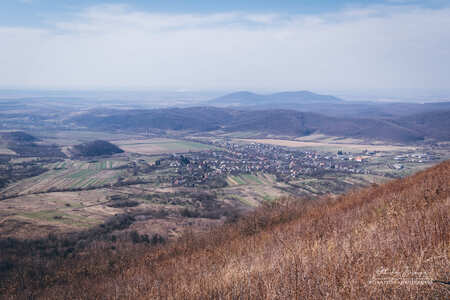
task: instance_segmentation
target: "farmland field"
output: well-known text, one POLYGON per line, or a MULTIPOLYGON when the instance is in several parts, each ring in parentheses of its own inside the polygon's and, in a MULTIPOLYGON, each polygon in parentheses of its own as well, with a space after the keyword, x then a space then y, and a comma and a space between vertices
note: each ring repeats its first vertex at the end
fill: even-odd
POLYGON ((227 179, 228 184, 232 186, 239 185, 249 185, 256 184, 260 185, 263 184, 267 185, 268 184, 272 184, 275 180, 274 176, 273 175, 265 174, 261 174, 263 173, 256 175, 252 174, 248 174, 232 175, 228 176, 227 179))
POLYGON ((99 186, 114 183, 123 171, 114 169, 127 163, 118 159, 106 159, 93 162, 68 160, 47 165, 48 171, 38 176, 25 179, 10 185, 1 192, 5 196, 21 194, 21 195, 39 192, 44 192, 52 190, 58 190, 78 188, 86 188, 99 186))
POLYGON ((216 147, 205 144, 189 141, 172 139, 160 138, 154 138, 150 139, 133 139, 127 140, 111 141, 125 151, 130 152, 149 155, 154 154, 160 154, 164 153, 168 154, 173 153, 180 153, 194 151, 201 151, 211 149, 217 149, 216 147))
POLYGON ((379 151, 383 152, 392 151, 411 151, 416 149, 416 147, 405 146, 385 145, 379 145, 350 143, 338 142, 334 140, 333 142, 304 141, 300 141, 272 139, 235 139, 236 142, 245 143, 256 143, 267 144, 290 147, 293 148, 300 148, 313 149, 325 151, 334 152, 338 150, 342 150, 350 152, 360 152, 364 150, 373 151, 379 151))
POLYGON ((69 131, 53 131, 35 132, 31 129, 29 132, 39 138, 46 142, 63 146, 68 146, 75 145, 80 143, 94 140, 98 139, 111 141, 115 140, 131 138, 131 135, 122 134, 116 133, 110 133, 90 131, 73 130, 69 131))
POLYGON ((267 201, 271 201, 282 196, 288 196, 289 193, 279 188, 287 185, 281 183, 277 183, 274 175, 263 173, 259 173, 257 174, 247 174, 231 175, 226 178, 229 187, 223 188, 222 198, 238 201, 245 205, 252 207, 256 207, 261 203, 267 201))
POLYGON ((32 237, 44 236, 50 232, 61 231, 70 231, 84 229, 100 224, 107 218, 120 211, 104 205, 108 200, 107 198, 110 193, 105 189, 73 192, 58 192, 20 196, 20 197, 8 199, 0 201, 0 227, 2 236, 25 236, 32 237), (35 230, 37 226, 40 230, 35 230))
MULTIPOLYGON (((305 136, 295 138, 295 141, 312 142, 332 143, 335 144, 364 144, 364 141, 359 139, 351 138, 344 138, 319 134, 313 134, 305 136)), ((376 144, 379 142, 373 142, 370 144, 376 144)))

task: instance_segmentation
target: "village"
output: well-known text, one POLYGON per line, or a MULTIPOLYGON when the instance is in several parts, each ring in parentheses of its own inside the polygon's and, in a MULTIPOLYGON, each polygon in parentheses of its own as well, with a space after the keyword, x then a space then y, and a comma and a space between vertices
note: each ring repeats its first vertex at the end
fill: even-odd
POLYGON ((296 180, 305 176, 313 177, 331 173, 377 175, 381 176, 396 177, 379 169, 380 164, 393 171, 403 169, 405 163, 414 163, 419 164, 439 160, 440 156, 432 152, 417 153, 413 151, 399 154, 363 150, 359 153, 350 153, 340 150, 333 153, 317 151, 294 149, 280 146, 256 143, 244 144, 239 144, 226 141, 215 142, 215 146, 220 146, 223 150, 208 150, 194 153, 174 154, 155 162, 152 168, 173 168, 174 174, 167 177, 166 180, 159 178, 160 181, 167 181, 175 186, 195 186, 205 184, 220 187, 226 185, 225 178, 230 175, 268 173, 276 176, 277 181, 286 183, 292 180, 296 180))

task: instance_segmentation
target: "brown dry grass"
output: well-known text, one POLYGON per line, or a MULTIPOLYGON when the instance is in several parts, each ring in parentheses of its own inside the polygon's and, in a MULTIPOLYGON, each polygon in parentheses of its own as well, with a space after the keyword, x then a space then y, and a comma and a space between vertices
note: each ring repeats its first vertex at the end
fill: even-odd
POLYGON ((450 276, 450 234, 449 230, 450 182, 450 160, 407 178, 351 192, 343 196, 323 198, 313 201, 285 200, 260 209, 235 223, 222 226, 202 235, 187 234, 176 242, 150 250, 146 247, 125 245, 113 252, 99 246, 91 251, 91 255, 67 260, 49 276, 43 278, 39 284, 22 280, 13 281, 4 291, 10 298, 32 296, 48 299, 362 299, 410 299, 414 298, 443 299, 450 297, 448 285, 429 281, 419 285, 417 280, 409 283, 377 284, 372 281, 382 269, 389 271, 400 271, 408 277, 415 276, 412 272, 417 272, 432 280, 448 281, 450 276))

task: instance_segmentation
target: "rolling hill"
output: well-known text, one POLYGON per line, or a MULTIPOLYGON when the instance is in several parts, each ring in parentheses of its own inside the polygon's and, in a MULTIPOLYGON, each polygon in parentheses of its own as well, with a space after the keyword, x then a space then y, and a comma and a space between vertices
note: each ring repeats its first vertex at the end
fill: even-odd
POLYGON ((425 136, 439 140, 450 140, 450 110, 443 110, 439 111, 427 112, 404 117, 397 120, 397 123, 405 127, 411 128, 425 136))
POLYGON ((56 158, 54 157, 65 157, 65 155, 57 145, 46 144, 41 142, 39 139, 29 134, 22 131, 14 131, 10 132, 0 132, 0 143, 4 143, 8 149, 14 151, 14 156, 29 157, 37 156, 49 158, 48 157, 56 158))
POLYGON ((450 110, 450 102, 406 103, 408 102, 382 102, 360 101, 346 101, 337 97, 329 95, 320 95, 308 91, 290 92, 283 92, 267 95, 263 95, 245 91, 228 94, 202 103, 206 106, 225 107, 250 110, 286 109, 307 112, 313 112, 333 117, 360 118, 389 118, 394 119, 400 117, 442 110, 450 110))
POLYGON ((11 143, 29 143, 34 142, 39 140, 35 137, 22 131, 13 131, 11 132, 0 132, 0 140, 11 143))
POLYGON ((312 113, 306 113, 290 110, 270 110, 268 111, 262 111, 242 112, 240 116, 229 126, 225 126, 224 130, 232 132, 243 131, 254 131, 272 134, 295 136, 303 136, 315 133, 319 133, 327 135, 336 136, 390 141, 395 142, 411 142, 423 140, 424 136, 420 133, 407 127, 403 127, 388 120, 366 119, 352 119, 328 117, 323 115, 312 113))
POLYGON ((103 130, 123 130, 144 131, 148 129, 173 130, 180 130, 200 132, 236 132, 249 131, 258 132, 260 136, 271 134, 298 137, 318 133, 334 136, 407 143, 421 141, 425 139, 433 139, 439 141, 450 139, 448 132, 448 119, 450 119, 450 111, 439 111, 399 118, 344 118, 332 117, 310 112, 301 112, 294 110, 258 110, 254 111, 209 107, 193 107, 189 108, 179 108, 144 110, 97 110, 73 118, 67 121, 78 126, 103 130))
POLYGON ((207 131, 216 130, 220 128, 222 124, 232 121, 234 112, 218 108, 208 107, 194 107, 192 108, 179 108, 163 109, 141 110, 95 110, 89 113, 72 118, 67 122, 72 122, 87 127, 110 130, 119 129, 124 130, 128 130, 153 128, 165 130, 188 130, 207 131))

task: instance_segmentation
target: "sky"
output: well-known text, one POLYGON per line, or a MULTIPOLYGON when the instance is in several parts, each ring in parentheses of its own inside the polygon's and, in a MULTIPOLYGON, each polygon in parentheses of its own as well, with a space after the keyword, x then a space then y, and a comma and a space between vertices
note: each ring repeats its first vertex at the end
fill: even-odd
POLYGON ((0 0, 0 89, 78 89, 165 90, 187 91, 194 90, 250 90, 257 91, 306 90, 323 91, 406 90, 423 89, 441 91, 450 90, 450 0, 411 1, 405 0, 360 1, 342 0, 213 1, 209 0, 122 1, 52 0, 0 0))

